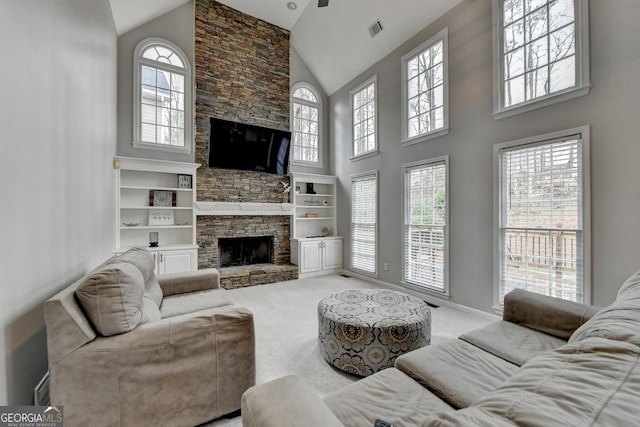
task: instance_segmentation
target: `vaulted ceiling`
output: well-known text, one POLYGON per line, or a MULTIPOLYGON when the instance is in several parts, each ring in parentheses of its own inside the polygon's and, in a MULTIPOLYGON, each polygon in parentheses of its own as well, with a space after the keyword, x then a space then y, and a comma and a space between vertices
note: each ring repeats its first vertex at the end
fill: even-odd
MULTIPOLYGON (((330 0, 328 7, 318 8, 315 0, 228 0, 218 0, 225 5, 291 31, 291 42, 328 95, 333 93, 367 68, 388 54, 413 35, 462 1, 472 0, 330 0), (374 37, 370 36, 369 28, 379 20, 383 29, 374 37), (295 3, 296 9, 288 8, 288 3, 295 3)), ((122 34, 185 3, 190 0, 110 0, 113 14, 118 34, 122 34)))

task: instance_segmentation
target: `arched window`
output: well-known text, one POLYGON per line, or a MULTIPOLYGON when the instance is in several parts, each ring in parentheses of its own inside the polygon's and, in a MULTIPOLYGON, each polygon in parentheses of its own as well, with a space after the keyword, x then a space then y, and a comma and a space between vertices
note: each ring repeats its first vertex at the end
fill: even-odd
POLYGON ((133 146, 140 148, 148 148, 179 152, 191 152, 193 129, 192 110, 193 112, 191 67, 186 56, 179 47, 168 41, 156 38, 150 38, 139 42, 134 53, 134 95, 133 146))
POLYGON ((312 86, 307 83, 297 83, 292 89, 291 93, 292 141, 291 162, 295 164, 322 167, 322 106, 321 99, 317 90, 312 86))

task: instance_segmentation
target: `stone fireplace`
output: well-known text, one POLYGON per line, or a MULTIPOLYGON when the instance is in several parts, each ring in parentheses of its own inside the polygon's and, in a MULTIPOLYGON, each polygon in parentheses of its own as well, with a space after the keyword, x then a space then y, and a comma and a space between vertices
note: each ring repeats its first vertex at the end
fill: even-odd
POLYGON ((251 265, 265 263, 269 264, 272 263, 273 245, 273 236, 257 236, 255 237, 223 238, 218 238, 218 248, 220 268, 251 265))
POLYGON ((224 288, 228 289, 295 279, 299 276, 297 266, 290 264, 290 230, 291 220, 289 215, 220 215, 216 212, 201 211, 197 217, 197 242, 199 246, 199 268, 217 267, 221 275, 221 283, 224 288), (256 240, 265 237, 270 241, 267 245, 270 261, 261 260, 257 262, 257 253, 265 250, 255 246, 262 246, 256 240), (239 264, 238 258, 243 258, 247 261, 252 258, 252 264, 233 265, 227 266, 228 258, 236 258, 235 264, 239 264), (240 254, 237 246, 244 244, 245 254, 240 254), (224 248, 227 243, 231 244, 232 248, 224 248))

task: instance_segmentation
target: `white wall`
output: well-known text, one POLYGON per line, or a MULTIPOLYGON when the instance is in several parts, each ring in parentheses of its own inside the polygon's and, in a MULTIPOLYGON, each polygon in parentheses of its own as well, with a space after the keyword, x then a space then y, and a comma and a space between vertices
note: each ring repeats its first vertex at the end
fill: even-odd
POLYGON ((118 37, 118 137, 117 154, 120 156, 189 162, 193 162, 194 154, 179 154, 162 151, 136 148, 132 147, 133 133, 132 125, 133 121, 133 56, 136 45, 143 39, 151 37, 159 37, 170 41, 180 47, 188 58, 193 71, 195 71, 194 55, 195 43, 195 29, 194 2, 191 1, 118 37))
POLYGON ((640 181, 640 143, 637 131, 640 103, 640 33, 637 28, 640 17, 640 3, 636 0, 590 1, 591 76, 593 87, 589 95, 549 107, 497 121, 492 118, 492 37, 491 0, 466 0, 330 97, 331 141, 333 146, 332 171, 340 177, 339 230, 345 238, 345 266, 349 265, 349 225, 350 217, 349 178, 351 174, 379 169, 379 268, 381 280, 398 284, 401 279, 402 209, 402 187, 401 164, 444 155, 450 155, 450 289, 452 301, 486 311, 491 311, 493 287, 493 215, 492 148, 494 144, 585 125, 591 125, 592 247, 593 303, 604 306, 613 300, 622 281, 640 267, 637 247, 640 237, 637 217, 640 207, 638 188, 640 181), (401 77, 401 57, 445 27, 449 28, 450 111, 450 133, 446 136, 407 147, 400 145, 401 77), (379 133, 380 155, 353 162, 349 159, 349 91, 376 73, 378 77, 379 133), (382 271, 382 263, 390 263, 389 272, 382 271))
POLYGON ((3 154, 0 158, 0 222, 2 241, 0 248, 0 404, 32 404, 33 388, 47 370, 47 351, 42 306, 42 302, 108 256, 113 246, 114 226, 114 176, 111 164, 116 144, 116 60, 117 38, 108 0, 67 0, 45 1, 0 1, 0 95, 0 124, 3 154))

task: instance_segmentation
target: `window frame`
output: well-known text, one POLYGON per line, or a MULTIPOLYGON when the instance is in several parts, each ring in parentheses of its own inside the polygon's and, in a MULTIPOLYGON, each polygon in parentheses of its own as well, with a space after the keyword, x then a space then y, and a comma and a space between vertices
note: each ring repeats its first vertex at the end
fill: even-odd
POLYGON ((402 275, 401 284, 406 287, 433 295, 443 299, 450 299, 450 282, 449 278, 450 264, 450 174, 450 164, 448 155, 432 158, 404 164, 401 167, 402 172, 403 194, 402 233, 402 275), (406 219, 409 206, 409 201, 408 194, 410 190, 409 184, 406 179, 408 170, 424 167, 441 165, 439 164, 444 164, 445 168, 445 202, 446 212, 444 217, 443 248, 443 284, 442 289, 440 289, 411 281, 406 277, 407 261, 407 240, 406 231, 407 223, 406 219))
POLYGON ((319 92, 314 86, 307 82, 302 81, 295 84, 291 87, 290 94, 290 112, 291 122, 290 126, 292 133, 292 138, 289 157, 291 165, 305 166, 308 167, 322 168, 324 163, 323 158, 324 158, 323 125, 323 102, 319 92), (318 109, 318 132, 317 137, 318 145, 317 149, 318 153, 318 161, 314 162, 294 159, 294 135, 293 130, 295 117, 294 116, 294 103, 305 105, 318 109), (303 88, 311 91, 317 100, 317 103, 313 103, 293 96, 295 92, 298 88, 303 88))
POLYGON ((401 131, 401 141, 403 146, 407 146, 443 136, 449 134, 449 93, 448 28, 447 26, 433 36, 411 51, 401 57, 402 96, 401 117, 402 122, 401 131), (411 137, 408 136, 408 87, 409 83, 408 74, 408 62, 417 55, 441 41, 443 45, 443 127, 418 135, 411 137))
POLYGON ((351 213, 350 226, 350 270, 359 274, 375 278, 378 278, 378 272, 379 225, 379 175, 377 170, 351 175, 350 180, 351 213), (366 179, 374 179, 376 188, 375 189, 375 244, 374 253, 375 255, 374 268, 373 272, 361 269, 353 266, 354 253, 353 236, 353 184, 358 181, 368 180, 366 179))
POLYGON ((376 155, 379 153, 378 147, 378 96, 377 73, 349 92, 350 104, 350 160, 356 160, 376 155), (354 97, 372 84, 373 84, 374 92, 373 106, 374 110, 374 148, 370 150, 360 153, 355 153, 354 114, 354 97))
POLYGON ((526 101, 509 107, 504 107, 504 70, 503 37, 504 27, 503 22, 503 4, 505 0, 492 0, 493 30, 493 78, 494 82, 493 93, 493 117, 497 120, 570 100, 588 94, 591 88, 590 77, 589 19, 589 13, 588 0, 574 0, 575 48, 575 85, 571 87, 526 101))
POLYGON ((193 80, 191 64, 184 52, 175 44, 165 39, 153 37, 144 39, 137 44, 134 51, 133 72, 133 138, 132 145, 136 148, 158 150, 167 152, 192 154, 194 145, 193 140, 194 129, 193 114, 194 107, 193 98, 193 80), (152 67, 184 76, 184 146, 180 147, 157 143, 143 142, 141 135, 142 131, 141 120, 142 115, 141 106, 142 87, 141 72, 143 65, 148 65, 152 67), (154 45, 159 45, 173 51, 180 59, 185 66, 182 68, 141 57, 145 50, 154 45))
POLYGON ((494 286, 493 307, 496 312, 501 313, 503 309, 503 303, 500 299, 502 283, 502 260, 503 250, 502 227, 502 204, 503 200, 502 191, 501 163, 500 156, 502 151, 506 149, 510 150, 519 147, 529 147, 546 145, 558 141, 574 139, 578 134, 582 144, 582 209, 582 276, 583 280, 582 287, 583 301, 578 301, 590 305, 592 296, 591 289, 591 230, 590 209, 591 205, 590 196, 590 127, 588 125, 503 143, 495 144, 493 156, 494 160, 494 230, 493 234, 494 240, 494 286))

